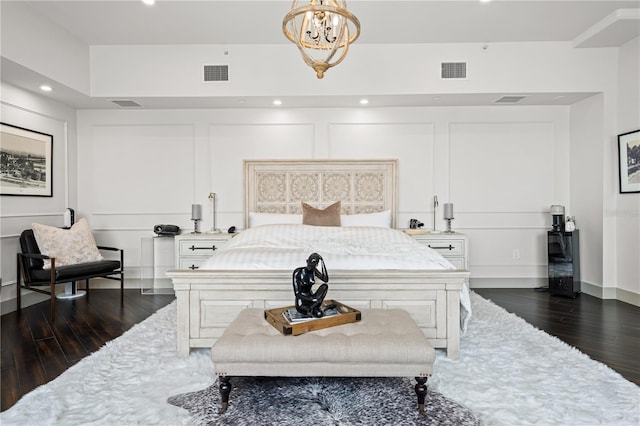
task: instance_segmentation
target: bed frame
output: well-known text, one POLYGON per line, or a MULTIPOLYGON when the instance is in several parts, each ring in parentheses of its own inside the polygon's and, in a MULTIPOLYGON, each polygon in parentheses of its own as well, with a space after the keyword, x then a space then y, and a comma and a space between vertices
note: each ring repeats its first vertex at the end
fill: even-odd
MULTIPOLYGON (((394 228, 397 209, 397 160, 246 160, 244 164, 245 206, 245 228, 248 223, 248 212, 300 213, 300 204, 303 200, 320 208, 341 199, 343 213, 350 214, 391 210, 394 228)), ((357 309, 400 308, 407 310, 435 348, 446 348, 449 358, 458 358, 460 330, 460 292, 469 275, 469 271, 342 270, 330 270, 331 278, 328 297, 357 309)), ((294 304, 291 271, 223 270, 174 270, 167 273, 173 284, 177 300, 177 350, 179 356, 188 356, 191 348, 211 347, 238 313, 245 308, 271 309, 294 304)))

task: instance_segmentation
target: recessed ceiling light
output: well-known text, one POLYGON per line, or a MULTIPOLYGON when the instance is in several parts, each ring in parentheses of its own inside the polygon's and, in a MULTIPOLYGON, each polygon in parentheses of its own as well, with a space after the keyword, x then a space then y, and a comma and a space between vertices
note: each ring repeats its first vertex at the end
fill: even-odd
POLYGON ((278 106, 282 104, 282 101, 278 99, 277 99, 273 101, 273 105, 274 105, 278 106))
POLYGON ((45 92, 51 92, 53 90, 51 86, 42 84, 40 87, 40 91, 41 90, 45 92))
POLYGON ((362 105, 367 105, 369 103, 368 99, 362 99, 358 102, 362 105))
POLYGON ((441 99, 440 96, 433 96, 432 99, 434 101, 439 101, 441 99))
POLYGON ((155 0, 142 0, 142 1, 145 5, 149 5, 150 6, 155 4, 155 0))

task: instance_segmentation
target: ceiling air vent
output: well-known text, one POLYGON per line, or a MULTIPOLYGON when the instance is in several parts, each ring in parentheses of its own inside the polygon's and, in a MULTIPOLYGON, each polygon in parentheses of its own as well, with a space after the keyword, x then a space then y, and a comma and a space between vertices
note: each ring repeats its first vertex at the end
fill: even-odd
POLYGON ((466 62, 442 62, 441 65, 441 79, 466 79, 467 75, 466 62))
POLYGON ((525 98, 527 97, 525 96, 504 96, 495 101, 495 103, 510 104, 518 103, 519 102, 525 98))
POLYGON ((228 65, 204 65, 204 82, 217 81, 228 81, 228 65))
POLYGON ((130 100, 110 100, 114 103, 119 106, 123 108, 138 108, 143 106, 134 101, 130 100))

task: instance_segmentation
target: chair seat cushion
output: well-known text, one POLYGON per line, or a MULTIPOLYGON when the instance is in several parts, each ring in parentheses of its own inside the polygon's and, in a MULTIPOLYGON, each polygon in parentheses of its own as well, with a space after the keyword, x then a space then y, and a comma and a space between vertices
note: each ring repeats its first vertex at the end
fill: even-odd
MULTIPOLYGON (((102 260, 100 261, 87 262, 56 267, 56 281, 58 282, 65 279, 83 279, 88 276, 93 276, 101 274, 108 274, 117 270, 120 268, 120 262, 116 260, 102 260)), ((50 270, 32 270, 31 273, 33 281, 49 281, 50 277, 50 270)))

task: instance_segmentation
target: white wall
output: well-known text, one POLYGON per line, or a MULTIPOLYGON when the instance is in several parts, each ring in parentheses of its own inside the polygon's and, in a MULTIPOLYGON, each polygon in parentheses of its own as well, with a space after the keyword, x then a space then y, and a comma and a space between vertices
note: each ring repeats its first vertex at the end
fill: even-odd
POLYGON ((1 224, 0 229, 0 275, 2 281, 0 301, 15 298, 16 255, 18 251, 18 236, 22 230, 30 228, 33 221, 62 227, 64 210, 75 205, 77 196, 74 185, 76 177, 75 166, 76 138, 76 111, 58 103, 53 102, 3 83, 1 87, 0 116, 1 122, 53 135, 52 168, 53 197, 1 196, 0 207, 1 224))
MULTIPOLYGON (((616 217, 617 221, 616 238, 617 257, 616 268, 617 276, 616 285, 622 291, 620 296, 629 301, 640 303, 640 239, 640 194, 617 194, 616 199, 616 217)), ((640 38, 636 38, 622 46, 619 50, 618 77, 618 110, 617 133, 624 133, 640 129, 640 38)))
POLYGON ((616 85, 611 79, 611 65, 615 60, 615 49, 574 49, 568 41, 542 43, 490 43, 487 50, 479 43, 392 45, 355 45, 350 49, 348 58, 322 80, 317 79, 314 72, 286 45, 173 45, 91 46, 91 95, 101 97, 147 97, 170 96, 184 97, 231 96, 296 96, 434 94, 461 93, 494 93, 597 92, 616 85), (468 79, 440 79, 440 64, 444 61, 464 61, 468 63, 468 79), (229 64, 229 82, 203 82, 202 66, 229 64))
MULTIPOLYGON (((218 197, 217 227, 242 226, 243 198, 242 159, 323 158, 397 158, 399 162, 399 227, 406 227, 410 218, 419 218, 430 228, 433 221, 431 208, 433 196, 438 195, 440 202, 453 202, 456 213, 453 229, 469 234, 471 271, 474 277, 546 278, 546 231, 550 226, 549 205, 556 203, 569 205, 569 107, 511 107, 343 109, 100 111, 80 111, 78 116, 80 145, 78 151, 78 210, 81 215, 87 217, 102 239, 126 249, 126 263, 133 272, 140 264, 140 237, 152 235, 152 226, 158 223, 172 223, 191 230, 190 207, 192 203, 203 204, 205 212, 202 230, 212 226, 208 193, 215 192, 218 197), (513 250, 520 251, 520 259, 514 259, 513 250)), ((437 229, 444 230, 441 207, 436 217, 437 229)))
POLYGON ((1 1, 0 6, 0 14, 2 33, 0 39, 2 56, 27 68, 50 78, 55 81, 81 93, 89 94, 90 86, 90 65, 89 47, 80 41, 74 36, 55 24, 32 12, 28 5, 17 1, 1 1))
POLYGON ((581 278, 583 282, 600 287, 603 285, 603 249, 604 245, 603 236, 604 225, 603 216, 603 194, 604 190, 603 147, 604 132, 603 127, 603 95, 597 95, 571 106, 571 142, 570 179, 571 185, 570 208, 566 209, 566 215, 575 216, 576 225, 580 232, 581 278))

